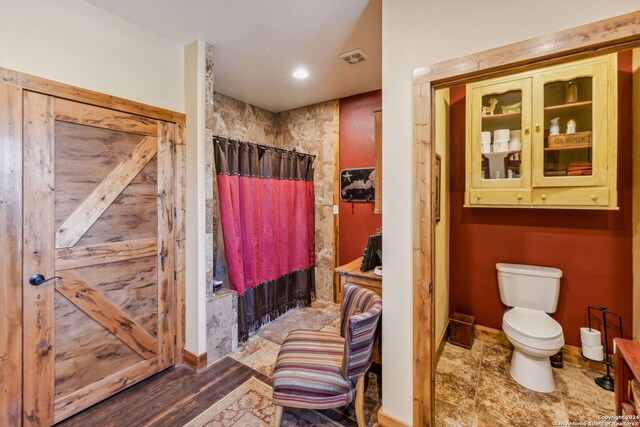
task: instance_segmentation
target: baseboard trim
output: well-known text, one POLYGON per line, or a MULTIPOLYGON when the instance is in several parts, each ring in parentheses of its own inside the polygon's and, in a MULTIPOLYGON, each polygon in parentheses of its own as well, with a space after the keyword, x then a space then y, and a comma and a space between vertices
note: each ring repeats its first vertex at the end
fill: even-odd
POLYGON ((447 340, 448 322, 444 329, 440 337, 437 345, 436 356, 435 360, 437 365, 438 362, 441 356, 445 346, 447 340))
MULTIPOLYGON (((563 358, 565 362, 573 363, 594 371, 606 373, 606 366, 602 363, 584 359, 581 355, 581 349, 582 348, 570 345, 565 345, 563 348, 563 358)), ((474 337, 480 340, 497 344, 510 348, 513 347, 502 330, 500 330, 475 324, 474 337)), ((613 355, 610 355, 610 360, 613 360, 613 355)))
POLYGON ((197 356, 189 351, 183 348, 183 363, 188 367, 196 372, 200 372, 207 367, 207 353, 205 352, 197 356))
POLYGON ((512 348, 512 346, 503 331, 488 327, 476 324, 474 330, 474 337, 480 340, 497 344, 507 347, 512 348))
POLYGON ((410 427, 410 425, 405 423, 401 421, 396 418, 384 413, 381 408, 378 412, 378 423, 380 427, 410 427))

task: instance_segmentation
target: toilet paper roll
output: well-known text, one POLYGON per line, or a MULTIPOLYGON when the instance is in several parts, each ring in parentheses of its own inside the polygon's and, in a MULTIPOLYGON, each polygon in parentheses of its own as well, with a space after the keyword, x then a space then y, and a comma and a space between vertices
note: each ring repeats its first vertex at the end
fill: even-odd
POLYGON ((494 143, 497 141, 506 141, 508 142, 510 138, 510 130, 508 129, 499 129, 494 131, 494 143))
POLYGON ((583 345, 586 345, 592 347, 596 347, 602 345, 601 338, 601 334, 599 330, 593 329, 589 329, 588 327, 580 328, 581 341, 583 345))
POLYGON ((596 361, 602 361, 604 358, 603 347, 602 345, 598 346, 589 346, 583 344, 582 348, 582 352, 583 356, 589 359, 596 361))
POLYGON ((521 140, 521 130, 517 129, 519 130, 511 130, 510 133, 510 141, 513 142, 520 142, 521 140))
POLYGON ((491 142, 491 132, 487 131, 483 131, 482 133, 481 131, 481 143, 484 144, 490 144, 491 142))
POLYGON ((504 152, 509 151, 509 142, 507 141, 494 141, 493 147, 493 151, 496 152, 504 152))
POLYGON ((518 141, 511 140, 509 143, 509 151, 521 151, 522 149, 522 144, 518 141))

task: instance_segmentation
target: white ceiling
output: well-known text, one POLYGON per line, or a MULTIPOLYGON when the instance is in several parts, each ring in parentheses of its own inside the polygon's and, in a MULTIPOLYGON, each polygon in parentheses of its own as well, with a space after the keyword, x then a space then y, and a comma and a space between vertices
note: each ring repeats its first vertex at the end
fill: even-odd
POLYGON ((306 105, 381 88, 381 0, 91 0, 84 0, 180 45, 185 45, 198 38, 214 45, 214 90, 221 93, 273 112, 279 112, 306 105), (370 56, 367 61, 350 66, 338 58, 338 54, 361 47, 370 56), (298 80, 292 77, 293 70, 300 66, 308 68, 311 77, 305 80, 298 80))

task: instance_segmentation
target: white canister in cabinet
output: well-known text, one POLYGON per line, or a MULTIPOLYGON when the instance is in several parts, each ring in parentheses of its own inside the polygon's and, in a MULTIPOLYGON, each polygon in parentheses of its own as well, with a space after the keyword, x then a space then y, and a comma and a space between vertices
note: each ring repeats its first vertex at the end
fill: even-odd
POLYGON ((493 151, 496 152, 504 152, 509 151, 509 143, 510 142, 502 140, 504 141, 494 141, 493 147, 493 151))
POLYGON ((494 143, 497 141, 506 141, 508 142, 510 138, 510 130, 508 129, 498 129, 494 131, 494 143))
POLYGON ((510 142, 514 142, 519 143, 521 142, 521 130, 519 129, 517 130, 511 130, 510 133, 510 142))
POLYGON ((559 117, 552 119, 550 122, 550 135, 556 135, 560 134, 560 129, 559 122, 560 118, 559 117))
POLYGON ((488 144, 482 143, 481 146, 481 153, 490 153, 491 151, 491 145, 489 142, 488 144))
POLYGON ((484 131, 482 132, 481 133, 481 142, 483 145, 486 144, 490 144, 491 142, 491 132, 489 131, 484 131))
POLYGON ((522 149, 522 145, 520 141, 513 141, 513 140, 509 142, 509 151, 521 151, 522 149))
POLYGON ((576 132, 576 124, 575 120, 571 119, 570 119, 567 124, 566 134, 572 134, 576 132))

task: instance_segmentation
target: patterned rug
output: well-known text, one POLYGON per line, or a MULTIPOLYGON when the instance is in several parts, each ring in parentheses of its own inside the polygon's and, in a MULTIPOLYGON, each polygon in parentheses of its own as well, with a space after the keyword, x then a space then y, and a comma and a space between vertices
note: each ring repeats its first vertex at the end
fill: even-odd
MULTIPOLYGON (((188 423, 183 427, 268 427, 272 425, 274 406, 272 402, 272 387, 253 377, 243 384, 188 423)), ((282 427, 305 426, 338 426, 342 425, 315 411, 292 408, 285 408, 282 423, 282 427)))

